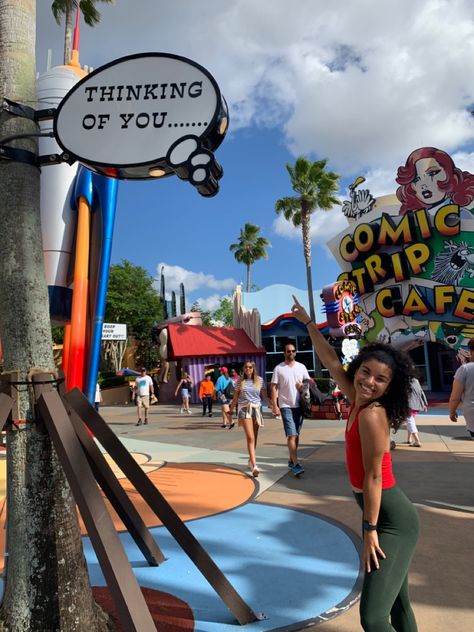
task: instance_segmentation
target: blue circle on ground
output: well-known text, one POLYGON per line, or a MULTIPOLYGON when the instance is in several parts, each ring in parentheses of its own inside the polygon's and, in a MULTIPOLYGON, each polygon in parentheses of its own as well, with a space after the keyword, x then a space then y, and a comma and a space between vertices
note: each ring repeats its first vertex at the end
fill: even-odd
MULTIPOLYGON (((246 632, 292 629, 297 624, 326 620, 346 609, 356 600, 360 586, 360 559, 353 536, 341 525, 313 514, 266 504, 252 502, 224 513, 187 522, 187 526, 224 574, 245 602, 256 612, 265 614, 266 619, 245 625, 246 632)), ((150 529, 152 534, 167 559, 160 567, 149 567, 128 533, 121 533, 120 537, 140 585, 170 593, 187 603, 194 613, 196 632, 226 632, 242 628, 201 573, 164 527, 150 529)), ((84 537, 84 547, 92 584, 102 586, 105 582, 89 539, 84 537)))

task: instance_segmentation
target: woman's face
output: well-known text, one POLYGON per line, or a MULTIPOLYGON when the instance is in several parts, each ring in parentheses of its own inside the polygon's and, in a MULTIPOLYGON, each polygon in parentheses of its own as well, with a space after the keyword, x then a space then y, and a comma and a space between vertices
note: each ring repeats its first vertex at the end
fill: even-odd
POLYGON ((392 370, 388 365, 375 359, 368 359, 362 363, 355 373, 354 380, 354 387, 360 403, 364 404, 378 399, 384 395, 390 384, 392 377, 392 370))
POLYGON ((244 367, 244 375, 248 380, 251 376, 252 378, 253 370, 253 365, 251 364, 245 364, 244 367))
POLYGON ((447 176, 446 172, 439 162, 433 158, 421 158, 416 163, 416 176, 413 181, 412 185, 419 200, 429 206, 434 205, 442 201, 446 196, 446 192, 439 189, 438 182, 447 180, 447 176))

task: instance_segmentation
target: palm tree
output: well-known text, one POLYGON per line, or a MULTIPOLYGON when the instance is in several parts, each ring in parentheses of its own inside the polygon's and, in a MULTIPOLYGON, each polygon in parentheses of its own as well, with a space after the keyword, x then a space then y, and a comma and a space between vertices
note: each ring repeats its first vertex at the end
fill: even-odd
POLYGON ((78 7, 82 13, 86 24, 92 27, 100 22, 101 15, 95 6, 97 2, 110 3, 114 0, 53 0, 52 5, 52 12, 58 24, 62 23, 61 22, 62 15, 65 15, 65 28, 64 51, 64 64, 69 64, 71 57, 73 34, 73 10, 78 7))
MULTIPOLYGON (((106 617, 95 605, 85 562, 74 500, 48 435, 37 422, 29 387, 17 387, 18 405, 13 414, 19 424, 7 427, 7 490, 8 521, 6 552, 5 589, 0 614, 0 628, 21 632, 60 629, 72 632, 106 630, 106 617)), ((36 368, 55 373, 47 289, 44 271, 40 222, 39 170, 23 161, 0 161, 0 297, 0 336, 2 340, 4 369, 6 375, 25 384, 31 379, 30 372, 36 368)), ((36 100, 35 69, 35 34, 36 0, 0 0, 0 99, 9 98, 21 103, 30 103, 36 100)), ((0 138, 15 136, 14 145, 34 154, 38 151, 34 137, 37 127, 28 118, 1 116, 0 121, 0 138)))
POLYGON ((317 209, 328 211, 341 202, 334 195, 338 189, 339 175, 326 170, 327 161, 326 159, 313 162, 304 157, 299 157, 293 166, 287 163, 286 168, 289 174, 292 188, 298 195, 291 197, 285 197, 278 200, 275 205, 276 214, 283 214, 286 220, 291 221, 296 227, 301 226, 302 232, 303 247, 306 267, 308 297, 311 319, 315 321, 315 314, 312 279, 311 244, 311 215, 317 209))
POLYGON ((268 258, 265 248, 271 246, 269 240, 263 237, 259 236, 260 231, 260 227, 247 222, 241 231, 237 242, 230 245, 230 251, 234 252, 234 256, 237 262, 245 264, 247 269, 247 276, 246 291, 250 292, 250 267, 258 260, 264 258, 268 258))

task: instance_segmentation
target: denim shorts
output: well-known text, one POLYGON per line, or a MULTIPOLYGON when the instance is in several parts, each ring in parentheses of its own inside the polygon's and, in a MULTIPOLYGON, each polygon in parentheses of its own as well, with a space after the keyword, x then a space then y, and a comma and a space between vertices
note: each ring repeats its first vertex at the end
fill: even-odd
POLYGON ((301 407, 292 408, 284 407, 280 409, 283 422, 286 437, 293 436, 297 436, 300 434, 301 428, 303 424, 303 415, 301 407))
POLYGON ((190 398, 190 393, 188 389, 186 388, 182 388, 181 391, 181 396, 183 399, 186 398, 190 398))

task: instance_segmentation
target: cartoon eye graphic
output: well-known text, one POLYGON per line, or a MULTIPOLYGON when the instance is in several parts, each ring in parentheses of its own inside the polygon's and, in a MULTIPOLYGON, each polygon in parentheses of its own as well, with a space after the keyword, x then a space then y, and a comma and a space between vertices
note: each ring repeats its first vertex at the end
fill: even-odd
POLYGON ((454 346, 458 343, 459 337, 456 335, 450 335, 445 338, 445 342, 450 346, 454 346))

